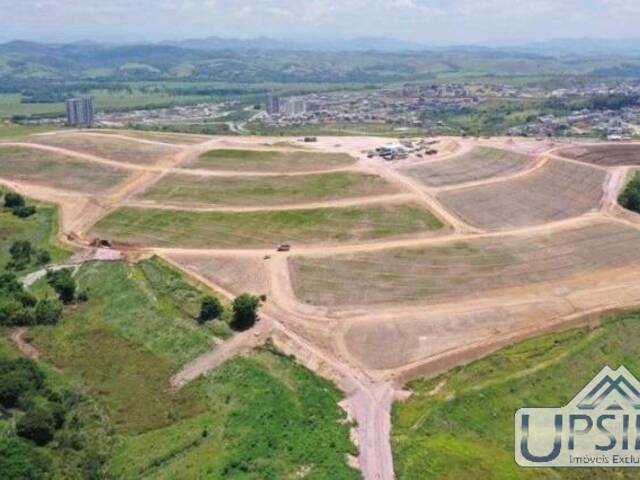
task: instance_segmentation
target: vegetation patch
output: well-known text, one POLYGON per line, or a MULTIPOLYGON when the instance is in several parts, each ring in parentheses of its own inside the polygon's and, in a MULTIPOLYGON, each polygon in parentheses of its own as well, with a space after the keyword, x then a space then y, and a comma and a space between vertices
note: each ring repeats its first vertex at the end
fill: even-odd
POLYGON ((640 173, 636 172, 633 177, 626 186, 624 190, 619 196, 618 201, 621 206, 637 213, 640 213, 640 173))
POLYGON ((103 219, 96 225, 94 234, 100 237, 141 245, 226 248, 249 247, 271 247, 282 242, 335 242, 365 240, 438 230, 443 225, 429 212, 415 205, 381 205, 376 206, 280 211, 242 212, 238 213, 218 212, 196 212, 133 208, 127 207, 118 209, 103 219))
MULTIPOLYGON (((12 259, 11 248, 18 242, 29 242, 29 259, 19 258, 20 265, 14 265, 13 270, 19 273, 36 268, 40 264, 50 262, 57 262, 62 261, 69 256, 69 252, 59 247, 55 239, 58 223, 58 212, 56 208, 46 204, 29 202, 30 205, 35 206, 36 212, 25 219, 13 214, 13 209, 5 208, 0 208, 0 269, 5 267, 12 259), (47 252, 49 259, 43 263, 44 256, 39 258, 40 252, 47 252)), ((9 192, 0 188, 0 197, 6 196, 9 192)))
MULTIPOLYGON (((522 469, 514 463, 514 413, 521 407, 555 407, 565 405, 605 364, 615 368, 623 364, 636 376, 640 375, 640 345, 636 340, 640 330, 640 314, 635 312, 611 318, 595 329, 580 329, 534 338, 502 350, 486 358, 455 369, 434 379, 414 381, 407 386, 414 392, 409 400, 395 404, 392 415, 393 423, 392 439, 396 472, 399 479, 418 479, 425 478, 444 479, 457 478, 492 479, 579 479, 590 478, 595 474, 589 469, 522 469)), ((610 479, 634 478, 637 474, 630 469, 598 469, 597 478, 610 479)))
POLYGON ((338 153, 327 153, 298 150, 300 151, 253 150, 217 149, 206 152, 188 165, 187 167, 217 170, 248 171, 299 172, 345 167, 354 164, 356 159, 346 154, 338 153))
POLYGON ((397 188, 376 175, 346 172, 336 172, 332 173, 294 176, 279 175, 275 176, 213 177, 202 177, 185 174, 171 174, 165 176, 141 195, 143 199, 160 202, 173 202, 185 204, 210 204, 243 206, 260 205, 278 205, 307 202, 335 200, 341 198, 360 197, 397 192, 397 188))

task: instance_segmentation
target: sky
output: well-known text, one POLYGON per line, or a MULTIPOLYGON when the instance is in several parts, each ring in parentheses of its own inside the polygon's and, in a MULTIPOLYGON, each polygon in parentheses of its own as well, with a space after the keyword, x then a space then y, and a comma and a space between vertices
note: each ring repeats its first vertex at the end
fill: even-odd
POLYGON ((389 37, 432 46, 469 44, 502 45, 567 37, 628 38, 640 36, 640 0, 0 0, 0 41, 19 39, 42 41, 67 41, 88 40, 122 42, 172 40, 213 36, 232 38, 249 38, 263 36, 284 39, 307 40, 331 40, 361 37, 389 37))

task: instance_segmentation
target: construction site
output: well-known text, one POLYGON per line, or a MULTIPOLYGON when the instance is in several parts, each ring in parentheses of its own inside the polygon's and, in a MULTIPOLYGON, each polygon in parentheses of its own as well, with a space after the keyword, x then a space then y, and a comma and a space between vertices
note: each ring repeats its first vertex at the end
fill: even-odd
POLYGON ((53 203, 61 209, 58 241, 88 258, 139 260, 156 255, 229 299, 243 291, 264 297, 259 322, 250 330, 236 334, 186 364, 168 380, 176 389, 269 339, 308 368, 335 383, 347 395, 343 406, 357 426, 354 433, 359 453, 355 462, 364 479, 395 479, 390 439, 392 403, 411 394, 403 388, 409 380, 437 375, 533 335, 596 322, 604 313, 640 306, 640 215, 620 208, 616 199, 640 163, 640 144, 572 143, 496 137, 483 139, 444 137, 430 139, 428 156, 415 150, 391 159, 368 154, 388 144, 388 139, 372 137, 318 137, 314 143, 283 137, 147 134, 122 130, 62 130, 0 141, 0 184, 36 200, 53 203))

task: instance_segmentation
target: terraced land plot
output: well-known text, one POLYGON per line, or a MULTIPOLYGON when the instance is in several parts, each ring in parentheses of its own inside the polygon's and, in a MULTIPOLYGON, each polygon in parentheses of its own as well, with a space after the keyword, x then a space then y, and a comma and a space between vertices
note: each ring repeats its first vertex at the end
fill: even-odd
POLYGON ((205 142, 214 138, 203 135, 196 135, 173 133, 169 133, 145 131, 132 131, 126 130, 124 131, 101 131, 100 133, 114 134, 119 135, 124 135, 129 137, 160 142, 164 143, 180 145, 191 145, 205 142))
POLYGON ((219 256, 188 254, 172 254, 168 256, 172 261, 209 280, 235 295, 247 292, 256 295, 260 295, 266 292, 268 288, 268 275, 265 269, 265 262, 261 256, 242 257, 227 255, 219 256))
POLYGON ((453 299, 476 298, 493 289, 518 287, 541 282, 558 280, 579 273, 640 263, 640 231, 619 224, 604 222, 545 235, 483 238, 421 248, 397 249, 322 257, 296 256, 289 260, 296 295, 302 301, 321 306, 346 306, 409 302, 441 302, 453 299))
POLYGON ((405 168, 400 171, 418 180, 430 187, 437 187, 462 183, 500 176, 506 176, 524 170, 533 165, 534 161, 532 157, 504 150, 487 147, 475 147, 471 152, 451 159, 429 162, 413 167, 405 168))
POLYGON ((88 193, 94 193, 104 191, 125 179, 129 173, 125 170, 105 165, 88 162, 64 155, 31 148, 7 146, 0 146, 0 177, 11 181, 32 183, 49 187, 88 193))
POLYGON ((631 166, 640 165, 640 144, 624 144, 622 145, 605 145, 579 146, 563 149, 559 152, 561 156, 587 163, 593 164, 606 167, 627 165, 631 166))
POLYGON ((166 146, 139 142, 133 139, 129 140, 117 137, 112 138, 108 135, 93 135, 89 133, 64 133, 66 134, 43 135, 30 137, 29 142, 62 148, 75 152, 89 154, 116 161, 134 164, 153 164, 164 157, 177 153, 178 149, 169 145, 166 146))
POLYGON ((413 233, 435 231, 442 226, 434 216, 420 207, 411 205, 383 205, 377 206, 280 211, 240 212, 192 212, 186 211, 127 207, 118 209, 99 222, 93 232, 100 237, 131 244, 162 247, 209 248, 229 248, 272 247, 280 243, 337 242, 367 240, 413 233))
POLYGON ((342 199, 352 197, 360 197, 383 194, 397 193, 398 189, 378 176, 358 173, 338 172, 333 173, 293 176, 280 175, 274 176, 215 177, 209 176, 202 177, 186 174, 171 174, 164 177, 141 195, 142 199, 160 202, 187 204, 205 204, 247 206, 280 205, 342 199))
POLYGON ((603 196, 603 186, 607 173, 600 169, 557 160, 552 161, 529 175, 517 179, 485 185, 458 189, 442 192, 437 196, 442 203, 465 221, 477 227, 490 230, 496 230, 537 225, 581 215, 596 207, 603 196))
POLYGON ((194 168, 218 170, 243 171, 295 172, 300 172, 347 167, 355 163, 356 159, 346 154, 340 153, 331 153, 313 152, 302 150, 298 151, 252 150, 217 149, 207 152, 185 166, 189 168, 194 168))

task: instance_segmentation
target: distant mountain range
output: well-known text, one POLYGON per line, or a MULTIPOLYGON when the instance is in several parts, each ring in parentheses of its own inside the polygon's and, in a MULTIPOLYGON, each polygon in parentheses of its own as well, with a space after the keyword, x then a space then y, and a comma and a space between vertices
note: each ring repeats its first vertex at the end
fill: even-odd
POLYGON ((305 41, 276 39, 268 37, 262 37, 250 39, 228 39, 215 36, 205 38, 160 42, 160 44, 182 48, 202 50, 288 50, 325 51, 331 52, 342 51, 352 51, 357 52, 366 51, 389 52, 416 51, 446 51, 455 50, 478 51, 505 51, 529 53, 536 53, 544 55, 596 55, 613 54, 620 55, 640 53, 640 39, 561 38, 538 42, 502 46, 492 45, 457 45, 442 47, 435 47, 424 44, 383 37, 362 37, 350 39, 323 41, 305 41))
POLYGON ((419 43, 383 37, 361 37, 350 39, 324 40, 293 40, 264 37, 245 39, 238 39, 209 36, 211 37, 137 44, 107 44, 90 41, 75 42, 66 44, 51 44, 20 40, 0 44, 0 52, 26 53, 56 51, 63 49, 70 51, 86 50, 101 51, 108 49, 126 50, 131 49, 153 51, 168 51, 175 54, 176 49, 180 49, 204 52, 209 51, 279 51, 350 52, 378 52, 382 53, 405 52, 437 52, 498 53, 512 52, 546 56, 577 55, 640 55, 640 38, 632 39, 563 38, 513 45, 455 45, 440 47, 435 47, 419 43))
POLYGON ((228 39, 215 36, 207 37, 207 38, 160 42, 160 45, 166 45, 183 48, 202 50, 236 50, 240 49, 245 50, 249 49, 262 50, 295 50, 318 51, 374 51, 385 52, 426 50, 426 45, 394 39, 378 37, 363 37, 343 40, 321 41, 309 41, 285 40, 263 37, 248 39, 228 39))

